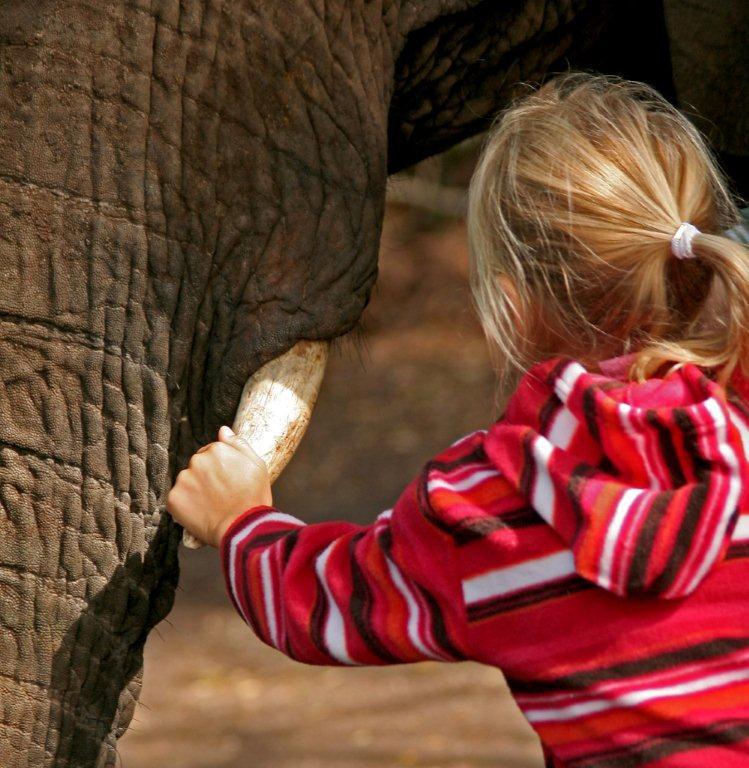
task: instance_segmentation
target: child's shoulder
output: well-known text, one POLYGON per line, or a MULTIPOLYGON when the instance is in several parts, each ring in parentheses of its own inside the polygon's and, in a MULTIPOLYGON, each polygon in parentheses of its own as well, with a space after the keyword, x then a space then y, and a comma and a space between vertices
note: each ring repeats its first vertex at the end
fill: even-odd
POLYGON ((505 496, 510 490, 500 471, 487 455, 484 449, 485 440, 489 430, 480 429, 462 437, 431 460, 426 466, 425 477, 426 484, 432 506, 443 508, 451 506, 460 497, 459 503, 463 506, 482 505, 488 497, 505 496))
POLYGON ((478 459, 484 459, 483 446, 488 430, 483 427, 466 434, 456 440, 446 448, 435 456, 430 462, 430 467, 437 468, 447 465, 458 464, 478 459))
MULTIPOLYGON (((484 449, 485 441, 491 430, 479 429, 459 439, 427 464, 422 479, 422 498, 427 516, 444 533, 448 533, 457 545, 471 544, 481 541, 492 531, 504 528, 503 519, 516 516, 519 510, 527 510, 527 502, 487 455, 484 449)), ((511 535, 508 540, 494 541, 495 548, 510 544, 515 539, 511 535)))

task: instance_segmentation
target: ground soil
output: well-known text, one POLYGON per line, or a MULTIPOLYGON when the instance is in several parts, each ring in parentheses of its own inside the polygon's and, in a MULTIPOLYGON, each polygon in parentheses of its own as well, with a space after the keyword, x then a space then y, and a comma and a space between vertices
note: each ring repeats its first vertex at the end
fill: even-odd
MULTIPOLYGON (((323 668, 297 664, 260 643, 234 612, 226 598, 215 550, 183 551, 181 588, 173 611, 147 641, 144 689, 130 730, 119 743, 124 768, 359 768, 414 766, 425 768, 540 768, 542 762, 538 740, 517 710, 498 671, 471 663, 449 664, 426 663, 388 668, 323 668)), ((493 380, 480 331, 472 313, 468 292, 466 235, 462 222, 415 221, 404 209, 390 207, 386 221, 377 287, 360 329, 336 346, 308 435, 274 491, 276 505, 309 521, 344 518, 366 523, 391 503, 425 460, 463 434, 491 422, 496 415, 493 380)))

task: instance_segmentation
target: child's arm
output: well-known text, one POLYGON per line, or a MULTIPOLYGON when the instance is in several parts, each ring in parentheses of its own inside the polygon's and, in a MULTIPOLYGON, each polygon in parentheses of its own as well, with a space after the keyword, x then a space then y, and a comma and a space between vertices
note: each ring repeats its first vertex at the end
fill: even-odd
POLYGON ((269 506, 249 510, 233 522, 221 541, 221 555, 228 591, 237 610, 262 640, 297 660, 318 664, 389 664, 432 659, 450 661, 464 659, 465 610, 451 542, 419 510, 422 481, 420 477, 410 484, 393 508, 380 515, 372 525, 362 526, 341 521, 308 525, 269 506))
POLYGON ((453 538, 432 515, 429 504, 426 470, 407 487, 394 506, 366 527, 338 521, 309 525, 272 507, 267 479, 248 445, 222 433, 220 442, 204 447, 174 486, 167 503, 168 510, 189 530, 207 543, 219 545, 228 590, 236 609, 262 640, 297 660, 318 664, 390 664, 433 659, 449 661, 466 658, 466 613, 453 538))

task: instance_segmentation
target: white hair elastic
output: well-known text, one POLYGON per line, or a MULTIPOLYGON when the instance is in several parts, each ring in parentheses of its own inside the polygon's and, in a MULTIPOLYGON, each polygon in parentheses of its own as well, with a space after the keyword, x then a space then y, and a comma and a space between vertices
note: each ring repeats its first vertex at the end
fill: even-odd
POLYGON ((671 250, 674 256, 680 259, 685 259, 694 258, 696 254, 692 250, 692 243, 695 236, 700 233, 700 230, 689 222, 683 222, 676 231, 671 240, 671 250))

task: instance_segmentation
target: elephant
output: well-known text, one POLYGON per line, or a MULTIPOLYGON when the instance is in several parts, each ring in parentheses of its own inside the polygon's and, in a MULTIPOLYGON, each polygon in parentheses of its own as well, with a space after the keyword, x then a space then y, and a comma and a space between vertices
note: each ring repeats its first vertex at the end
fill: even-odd
POLYGON ((143 646, 149 632, 170 610, 177 581, 180 532, 163 511, 170 484, 193 452, 232 419, 250 374, 303 341, 330 341, 356 327, 376 278, 378 247, 388 176, 487 128, 496 112, 525 87, 572 66, 647 81, 703 124, 740 194, 747 192, 749 72, 741 53, 749 21, 745 0, 330 0, 113 0, 4 0, 0 13, 0 766, 114 767, 117 739, 128 727, 139 693, 143 646))

